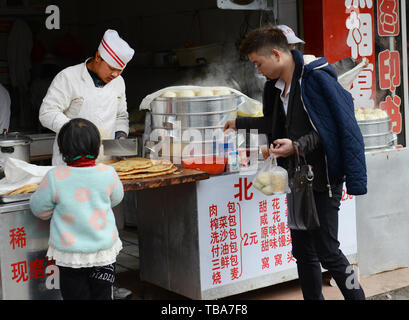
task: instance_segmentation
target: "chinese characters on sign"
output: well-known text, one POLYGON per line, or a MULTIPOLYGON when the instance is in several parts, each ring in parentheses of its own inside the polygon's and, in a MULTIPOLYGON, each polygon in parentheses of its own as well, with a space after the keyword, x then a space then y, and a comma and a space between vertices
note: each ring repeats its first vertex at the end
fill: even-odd
POLYGON ((399 0, 378 0, 378 32, 379 36, 399 36, 399 0))
POLYGON ((239 279, 242 273, 241 264, 241 250, 239 249, 240 243, 240 234, 237 233, 240 210, 238 203, 230 202, 227 205, 219 215, 217 206, 213 205, 209 207, 209 214, 211 234, 210 240, 212 261, 212 275, 213 285, 222 284, 222 270, 226 271, 228 277, 232 280, 239 279))
POLYGON ((291 244, 291 235, 286 221, 287 215, 287 204, 286 197, 283 198, 275 198, 268 200, 263 200, 259 202, 260 225, 261 243, 261 252, 263 253, 261 261, 262 263, 262 269, 269 269, 273 267, 281 266, 285 263, 290 263, 295 261, 292 255, 291 244), (277 249, 282 249, 286 251, 284 257, 282 252, 277 252, 277 249), (282 201, 284 201, 284 205, 282 205, 282 201))
POLYGON ((349 31, 347 40, 347 44, 351 49, 351 55, 355 60, 359 56, 364 57, 371 56, 373 52, 372 16, 366 13, 361 14, 357 14, 357 11, 352 11, 346 21, 346 26, 349 31))
MULTIPOLYGON (((46 273, 46 268, 51 265, 55 265, 55 261, 45 258, 43 259, 36 259, 32 261, 20 261, 10 264, 11 272, 11 279, 17 283, 25 282, 34 279, 39 279, 47 277, 53 274, 54 272, 46 273)), ((27 235, 24 227, 18 227, 9 230, 9 243, 10 247, 13 251, 26 248, 27 244, 27 235)))
POLYGON ((373 4, 373 0, 345 0, 345 7, 348 9, 350 9, 352 5, 355 8, 361 7, 359 8, 364 8, 366 7, 371 8, 373 4))
MULTIPOLYGON (((199 229, 200 263, 201 285, 205 290, 238 282, 286 270, 296 269, 296 263, 292 251, 292 244, 291 233, 287 223, 287 205, 286 196, 266 196, 252 187, 253 176, 243 176, 239 174, 233 174, 214 178, 198 183, 198 199, 199 229)), ((354 253, 356 249, 355 226, 350 224, 355 223, 355 199, 347 194, 344 187, 341 204, 341 211, 346 209, 340 217, 340 224, 345 223, 342 219, 346 219, 348 225, 341 229, 349 231, 344 240, 341 233, 340 237, 346 254, 354 253)))
POLYGON ((206 238, 206 247, 208 248, 209 264, 207 277, 211 282, 210 286, 219 286, 238 281, 257 275, 269 273, 281 267, 294 267, 295 262, 291 250, 291 238, 287 223, 287 212, 286 197, 267 197, 258 192, 252 187, 252 178, 237 175, 230 185, 228 192, 231 196, 225 198, 221 195, 218 202, 211 201, 207 205, 207 218, 204 230, 210 230, 206 238))
POLYGON ((332 63, 345 57, 349 56, 359 61, 364 58, 368 60, 366 67, 361 71, 349 90, 353 98, 356 108, 379 108, 385 110, 391 119, 391 128, 394 133, 398 134, 402 133, 402 109, 403 103, 400 88, 402 84, 400 49, 401 45, 400 0, 346 0, 344 1, 330 1, 326 2, 328 14, 324 18, 326 27, 324 31, 325 55, 332 63), (345 25, 340 24, 339 16, 345 15, 345 25), (345 52, 345 47, 349 50, 345 52))
POLYGON ((55 264, 55 260, 41 259, 36 259, 30 262, 24 261, 17 262, 11 264, 11 270, 12 276, 11 280, 17 281, 15 283, 24 282, 34 279, 39 279, 47 277, 53 273, 45 273, 47 266, 55 264))
POLYGON ((20 228, 15 228, 10 230, 9 232, 10 240, 10 244, 15 251, 16 247, 23 248, 26 246, 26 234, 23 226, 20 228))
POLYGON ((354 100, 355 108, 375 108, 376 93, 375 58, 373 24, 373 5, 372 1, 345 1, 345 7, 344 9, 347 14, 345 25, 348 33, 346 44, 350 49, 350 56, 355 59, 359 60, 366 57, 368 64, 354 81, 350 92, 354 100))
POLYGON ((386 90, 395 91, 396 87, 400 87, 400 57, 398 51, 391 51, 387 49, 379 53, 378 58, 380 74, 379 81, 379 85, 381 89, 386 90))
POLYGON ((401 98, 396 89, 401 86, 401 64, 400 53, 397 49, 397 38, 400 32, 399 11, 399 0, 380 0, 378 3, 378 14, 377 18, 378 26, 378 32, 380 47, 380 51, 378 54, 379 78, 379 86, 381 90, 386 90, 387 94, 379 102, 379 107, 387 112, 391 120, 391 128, 394 133, 400 134, 402 130, 402 114, 400 110, 402 103, 401 98))
POLYGON ((402 115, 400 112, 401 98, 395 95, 392 99, 392 97, 388 95, 383 102, 380 103, 380 108, 387 111, 388 114, 391 119, 391 127, 392 131, 396 133, 400 133, 402 128, 402 115))

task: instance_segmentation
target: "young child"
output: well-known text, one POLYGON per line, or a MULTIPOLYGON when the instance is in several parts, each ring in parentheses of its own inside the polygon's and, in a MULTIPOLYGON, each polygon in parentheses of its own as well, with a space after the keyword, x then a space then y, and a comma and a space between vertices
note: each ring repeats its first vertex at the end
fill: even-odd
POLYGON ((100 134, 96 126, 88 120, 78 118, 70 121, 63 126, 58 136, 58 146, 67 166, 53 168, 47 174, 30 200, 30 206, 34 215, 43 220, 51 219, 50 228, 49 248, 47 254, 49 259, 55 260, 60 272, 60 290, 64 300, 113 300, 113 295, 112 291, 115 278, 115 266, 116 256, 122 248, 122 243, 119 238, 114 216, 112 209, 122 201, 124 194, 123 187, 115 170, 109 166, 95 163, 99 150, 101 141, 100 134))

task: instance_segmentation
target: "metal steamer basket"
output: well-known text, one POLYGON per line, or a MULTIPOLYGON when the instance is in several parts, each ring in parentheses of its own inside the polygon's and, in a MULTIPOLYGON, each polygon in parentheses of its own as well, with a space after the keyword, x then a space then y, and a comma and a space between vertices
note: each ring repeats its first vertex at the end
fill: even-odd
POLYGON ((30 163, 30 144, 32 143, 32 139, 18 132, 10 133, 5 133, 0 135, 0 167, 4 167, 5 162, 9 158, 13 158, 25 161, 30 163))
POLYGON ((362 133, 364 140, 365 150, 370 150, 381 149, 389 147, 393 145, 396 139, 396 135, 391 131, 391 120, 388 116, 387 118, 371 120, 365 120, 357 121, 362 133))
POLYGON ((223 129, 226 122, 237 117, 238 108, 244 101, 243 97, 235 94, 227 95, 203 97, 156 98, 151 104, 151 122, 152 130, 159 129, 166 130, 170 138, 170 147, 169 154, 163 154, 168 151, 162 150, 162 156, 172 156, 175 149, 183 155, 186 147, 189 146, 189 150, 194 150, 194 157, 203 157, 214 156, 218 153, 217 146, 224 143, 223 129))

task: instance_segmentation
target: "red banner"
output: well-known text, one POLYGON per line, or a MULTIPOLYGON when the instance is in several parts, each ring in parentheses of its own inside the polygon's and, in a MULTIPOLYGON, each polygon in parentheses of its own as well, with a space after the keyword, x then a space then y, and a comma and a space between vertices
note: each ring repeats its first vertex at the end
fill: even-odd
POLYGON ((375 33, 374 9, 372 0, 347 0, 343 1, 323 0, 324 38, 324 55, 330 63, 334 63, 339 60, 347 57, 351 57, 357 60, 364 58, 368 59, 368 65, 360 74, 351 87, 350 91, 354 99, 355 107, 360 108, 374 108, 376 100, 376 83, 374 31, 375 33))
POLYGON ((377 37, 379 45, 378 61, 379 79, 379 87, 382 91, 381 98, 379 102, 379 107, 387 112, 391 120, 391 128, 394 133, 399 134, 402 132, 402 119, 401 106, 403 106, 400 95, 396 88, 401 87, 401 61, 399 49, 399 38, 400 33, 399 12, 399 0, 379 0, 377 5, 378 33, 377 37))

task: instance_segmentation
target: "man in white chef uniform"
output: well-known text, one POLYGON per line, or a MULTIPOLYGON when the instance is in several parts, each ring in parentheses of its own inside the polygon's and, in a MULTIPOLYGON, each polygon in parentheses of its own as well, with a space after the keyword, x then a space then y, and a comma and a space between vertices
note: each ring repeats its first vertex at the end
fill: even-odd
MULTIPOLYGON (((87 59, 84 63, 66 68, 57 75, 51 84, 40 108, 39 119, 42 125, 58 134, 63 125, 73 118, 84 118, 92 122, 98 127, 102 139, 125 139, 129 133, 129 123, 125 90, 125 83, 121 75, 127 64, 133 57, 134 51, 119 35, 115 30, 108 29, 105 33, 94 58, 87 59)), ((54 142, 52 165, 64 165, 57 143, 57 138, 54 142)))

